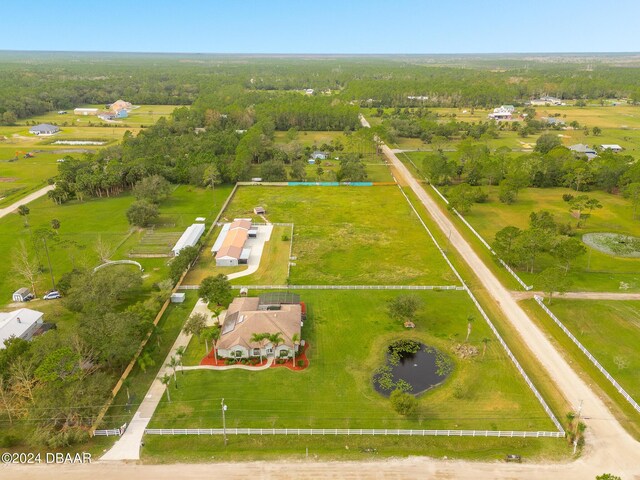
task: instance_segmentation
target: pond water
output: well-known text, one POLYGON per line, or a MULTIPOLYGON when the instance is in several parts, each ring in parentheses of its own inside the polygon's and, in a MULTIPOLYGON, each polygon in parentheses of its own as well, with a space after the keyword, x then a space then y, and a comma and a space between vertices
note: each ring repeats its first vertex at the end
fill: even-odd
MULTIPOLYGON (((451 369, 445 369, 450 371, 448 372, 442 372, 437 362, 438 356, 438 351, 422 344, 420 350, 414 354, 408 354, 401 358, 397 365, 393 365, 390 361, 390 357, 388 354, 386 366, 390 367, 393 383, 403 380, 410 384, 414 388, 410 393, 416 395, 424 392, 442 383, 449 375, 451 369)), ((374 376, 374 389, 385 396, 389 396, 393 388, 386 390, 376 381, 374 376)))

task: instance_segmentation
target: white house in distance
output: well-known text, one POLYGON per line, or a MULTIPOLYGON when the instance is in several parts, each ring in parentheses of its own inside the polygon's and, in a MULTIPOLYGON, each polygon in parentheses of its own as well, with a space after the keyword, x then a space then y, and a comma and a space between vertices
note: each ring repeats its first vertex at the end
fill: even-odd
POLYGON ((263 296, 257 297, 236 297, 229 307, 223 324, 220 338, 217 344, 217 353, 219 357, 228 358, 268 357, 281 358, 291 357, 298 350, 299 344, 292 339, 296 335, 300 339, 302 323, 302 308, 298 296, 284 292, 271 292, 271 296, 275 294, 283 294, 281 302, 276 300, 274 304, 272 299, 263 300, 263 296), (283 340, 282 344, 275 346, 267 340, 263 342, 255 342, 251 340, 252 335, 263 333, 271 334, 280 333, 283 340))
POLYGON ((43 323, 43 313, 38 311, 33 310, 26 308, 21 309, 6 313, 0 313, 0 350, 5 348, 4 341, 12 337, 16 337, 27 341, 31 339, 33 335, 43 323))
POLYGON ((176 243, 172 250, 174 256, 178 256, 181 250, 187 247, 195 246, 205 230, 205 224, 201 223, 195 223, 188 227, 176 243))
POLYGON ((583 144, 570 145, 569 149, 573 152, 580 155, 584 155, 590 160, 597 157, 597 152, 592 148, 587 145, 583 144))
POLYGON ((600 146, 602 150, 609 150, 614 152, 617 153, 621 152, 623 149, 620 145, 614 144, 603 144, 600 146))
POLYGON ((216 266, 235 266, 243 264, 247 264, 250 256, 251 248, 245 248, 245 244, 248 238, 257 236, 257 228, 252 227, 252 223, 250 219, 235 219, 232 223, 224 224, 211 250, 215 256, 216 262, 216 266))
POLYGON ((318 151, 314 151, 310 156, 309 160, 308 158, 308 163, 311 164, 315 164, 317 160, 325 160, 328 158, 328 154, 326 152, 318 151))
POLYGON ((515 107, 511 105, 502 105, 502 106, 495 108, 492 113, 488 114, 488 118, 496 120, 510 120, 515 110, 515 107))
POLYGON ((54 125, 44 123, 38 125, 32 126, 29 130, 30 133, 39 136, 48 136, 53 135, 59 132, 60 128, 54 125))
POLYGON ((75 108, 74 110, 74 114, 77 115, 85 116, 94 115, 98 115, 100 109, 96 108, 75 108))
POLYGON ((566 104, 562 100, 555 97, 547 96, 543 96, 537 99, 533 99, 528 103, 532 106, 565 106, 566 104))

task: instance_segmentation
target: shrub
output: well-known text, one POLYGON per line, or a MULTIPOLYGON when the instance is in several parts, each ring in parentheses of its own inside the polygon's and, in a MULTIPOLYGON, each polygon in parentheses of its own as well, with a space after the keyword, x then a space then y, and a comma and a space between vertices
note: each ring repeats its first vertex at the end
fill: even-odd
POLYGON ((575 197, 571 194, 563 194, 562 197, 563 201, 568 202, 570 202, 575 197))
POLYGON ((283 234, 281 238, 283 242, 284 241, 289 241, 290 239, 290 238, 287 234, 283 234))
POLYGON ((298 360, 297 362, 297 366, 299 367, 303 367, 304 365, 304 361, 302 360, 298 360))
POLYGON ((10 448, 15 446, 18 445, 19 441, 18 437, 11 435, 4 435, 0 437, 0 447, 3 448, 10 448))
POLYGON ((409 394, 400 390, 396 389, 391 393, 390 400, 393 407, 396 412, 402 415, 406 416, 410 416, 416 412, 417 406, 417 402, 416 398, 409 394))

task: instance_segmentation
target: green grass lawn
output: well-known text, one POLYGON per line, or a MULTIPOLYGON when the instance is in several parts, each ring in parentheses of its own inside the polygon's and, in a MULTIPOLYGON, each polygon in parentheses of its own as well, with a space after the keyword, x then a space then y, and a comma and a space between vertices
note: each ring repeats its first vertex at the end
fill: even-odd
MULTIPOLYGON (((510 205, 500 203, 497 198, 497 187, 482 187, 491 195, 488 203, 474 205, 465 217, 484 238, 487 242, 492 243, 496 232, 507 226, 512 225, 522 228, 527 228, 531 211, 549 210, 559 223, 569 223, 575 226, 576 221, 570 213, 566 203, 561 199, 564 193, 576 194, 572 190, 564 188, 538 189, 531 188, 520 191, 517 202, 510 205)), ((626 284, 623 288, 633 291, 640 291, 640 259, 615 257, 588 248, 588 253, 574 262, 570 275, 575 290, 616 291, 621 289, 621 282, 626 284)), ((632 218, 632 207, 628 201, 620 196, 596 191, 587 194, 596 198, 603 204, 603 209, 595 210, 584 226, 576 231, 578 236, 592 232, 609 232, 622 233, 636 236, 640 235, 640 223, 632 218)), ((554 259, 542 254, 534 275, 523 272, 518 272, 525 282, 534 283, 538 271, 554 264, 554 259)))
MULTIPOLYGON (((299 143, 304 147, 308 146, 312 148, 315 144, 318 148, 323 144, 328 144, 333 140, 340 140, 344 145, 346 138, 342 131, 299 131, 294 141, 299 143)), ((291 142, 286 131, 276 131, 274 134, 274 139, 276 144, 286 144, 291 142)))
POLYGON ((640 353, 637 348, 640 343, 640 301, 571 300, 559 298, 554 300, 549 307, 562 322, 574 335, 596 358, 603 366, 625 389, 635 400, 640 401, 640 353))
MULTIPOLYGON (((38 256, 42 265, 47 265, 44 249, 37 243, 37 256, 32 233, 39 228, 49 226, 52 219, 58 219, 61 225, 56 238, 48 242, 54 276, 58 278, 75 267, 92 268, 100 263, 95 247, 99 238, 113 250, 112 259, 127 259, 130 251, 138 245, 145 232, 130 228, 126 216, 126 210, 134 200, 128 193, 116 197, 93 199, 82 202, 73 201, 59 206, 45 197, 30 203, 29 228, 25 227, 23 218, 16 214, 9 214, 0 220, 0 247, 11 255, 23 241, 34 257, 38 256)), ((159 232, 175 232, 180 234, 200 216, 205 216, 210 222, 231 190, 230 186, 218 187, 213 194, 210 190, 180 185, 174 191, 171 197, 160 205, 161 216, 152 230, 159 232)), ((0 305, 11 302, 11 293, 21 286, 26 286, 25 282, 12 273, 12 261, 0 263, 0 305)), ((167 258, 136 258, 145 268, 145 283, 150 287, 152 283, 167 277, 167 258)), ((46 288, 51 288, 48 271, 44 271, 39 279, 39 293, 46 288)))
POLYGON ((302 461, 317 460, 332 460, 369 461, 388 457, 401 458, 417 455, 426 455, 438 458, 444 458, 495 461, 503 461, 506 455, 514 453, 520 454, 524 461, 558 461, 566 459, 570 452, 564 440, 546 439, 415 437, 381 436, 263 436, 229 435, 226 447, 221 435, 205 436, 172 436, 148 435, 144 438, 144 446, 141 450, 142 462, 163 464, 176 463, 231 461, 280 460, 285 459, 302 461))
MULTIPOLYGON (((640 302, 633 301, 574 300, 555 298, 549 307, 554 313, 573 334, 627 391, 637 401, 640 396, 640 384, 637 373, 640 366, 640 358, 637 347, 640 336, 640 302)), ((530 316, 548 333, 558 349, 563 352, 570 362, 587 374, 590 380, 590 386, 595 389, 620 422, 636 439, 640 439, 640 416, 604 376, 540 307, 534 300, 520 302, 530 316)))
POLYGON ((64 156, 59 154, 46 152, 36 154, 35 158, 24 158, 24 154, 19 154, 18 160, 14 160, 17 151, 25 151, 20 147, 6 146, 0 142, 0 207, 7 206, 29 193, 46 185, 48 180, 58 174, 58 169, 56 160, 64 156))
POLYGON ((396 186, 376 187, 239 187, 235 197, 223 215, 227 219, 252 216, 252 208, 260 204, 267 209, 267 218, 273 223, 295 223, 293 254, 297 257, 296 266, 291 268, 290 280, 292 284, 402 284, 447 285, 456 284, 457 280, 437 251, 427 234, 421 227, 396 186))
POLYGON ((309 316, 301 335, 309 344, 310 367, 300 373, 285 369, 270 369, 262 372, 232 371, 190 371, 180 378, 180 388, 171 387, 171 403, 163 399, 151 423, 151 428, 215 427, 222 423, 216 399, 223 396, 228 406, 227 427, 393 428, 553 429, 553 425, 516 371, 495 339, 488 344, 486 355, 482 357, 482 339, 492 335, 483 321, 475 322, 469 342, 481 350, 476 358, 459 360, 451 350, 452 346, 464 340, 467 315, 475 311, 465 292, 420 292, 425 304, 416 321, 417 329, 409 331, 387 317, 385 310, 386 301, 396 296, 398 292, 299 291, 308 308, 309 316), (419 396, 419 410, 415 417, 406 418, 394 413, 388 400, 373 390, 371 379, 374 370, 384 362, 384 348, 396 338, 416 338, 445 352, 455 361, 454 371, 444 384, 419 396))

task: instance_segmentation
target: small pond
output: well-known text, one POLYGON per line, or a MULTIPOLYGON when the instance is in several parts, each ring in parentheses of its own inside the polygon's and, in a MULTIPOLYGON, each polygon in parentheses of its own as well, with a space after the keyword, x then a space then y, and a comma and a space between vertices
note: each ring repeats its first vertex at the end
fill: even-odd
POLYGON ((393 390, 403 385, 412 394, 416 395, 424 392, 442 383, 450 374, 453 368, 453 363, 451 359, 436 349, 415 341, 417 347, 415 353, 403 353, 399 355, 393 355, 391 345, 386 357, 386 364, 374 372, 373 381, 375 390, 385 396, 389 396, 393 390), (410 391, 406 384, 411 386, 410 391))
POLYGON ((614 256, 636 258, 640 257, 640 238, 616 233, 590 233, 583 235, 582 239, 585 244, 603 253, 614 256))

